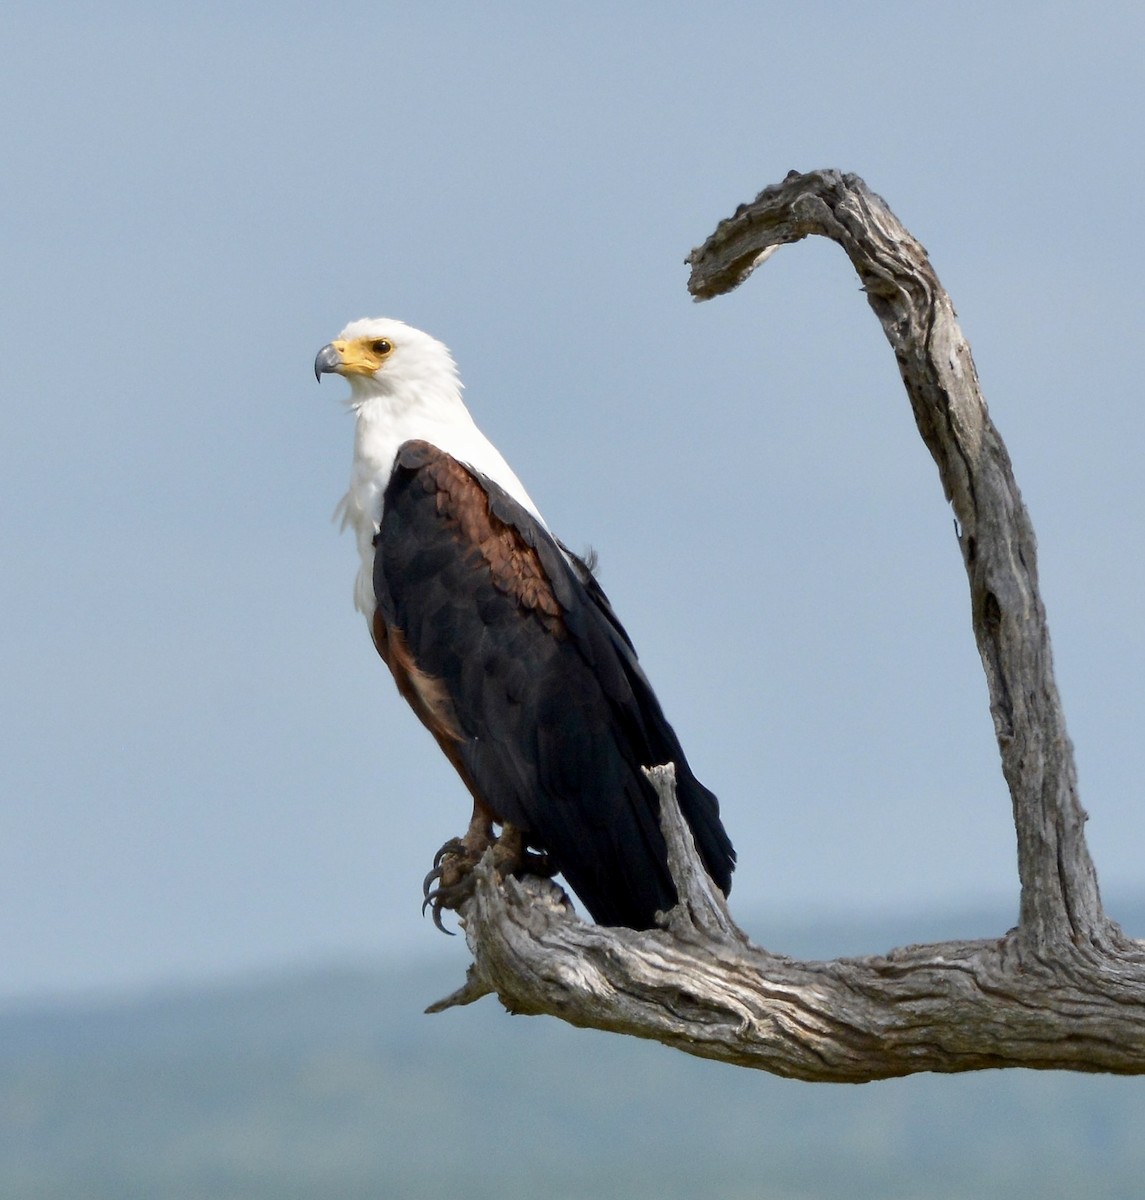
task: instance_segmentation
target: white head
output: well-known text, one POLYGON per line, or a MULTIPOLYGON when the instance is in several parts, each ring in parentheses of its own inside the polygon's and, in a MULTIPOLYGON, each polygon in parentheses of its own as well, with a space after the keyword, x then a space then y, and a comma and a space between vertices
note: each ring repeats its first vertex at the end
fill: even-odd
POLYGON ((402 322, 384 317, 350 322, 338 337, 319 351, 314 366, 317 379, 327 372, 342 375, 351 385, 349 404, 356 414, 355 450, 351 486, 342 508, 345 520, 357 528, 364 559, 372 560, 372 537, 381 515, 382 496, 401 445, 414 439, 428 442, 497 483, 540 520, 538 510, 502 456, 477 427, 461 399, 461 386, 454 361, 447 348, 433 337, 402 322))
POLYGON ((455 363, 447 347, 431 336, 398 320, 386 318, 366 318, 349 323, 337 338, 319 351, 314 364, 316 377, 320 380, 323 373, 337 373, 346 378, 351 388, 350 405, 357 408, 372 398, 386 396, 415 402, 419 399, 434 401, 459 400, 461 385, 455 363))

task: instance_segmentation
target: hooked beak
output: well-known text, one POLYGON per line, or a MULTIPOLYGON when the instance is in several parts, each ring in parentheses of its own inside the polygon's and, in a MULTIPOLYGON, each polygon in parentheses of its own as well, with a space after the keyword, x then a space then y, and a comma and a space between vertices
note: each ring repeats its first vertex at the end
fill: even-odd
POLYGON ((324 346, 318 353, 314 362, 315 378, 320 382, 323 373, 340 373, 343 363, 342 353, 331 343, 324 346))

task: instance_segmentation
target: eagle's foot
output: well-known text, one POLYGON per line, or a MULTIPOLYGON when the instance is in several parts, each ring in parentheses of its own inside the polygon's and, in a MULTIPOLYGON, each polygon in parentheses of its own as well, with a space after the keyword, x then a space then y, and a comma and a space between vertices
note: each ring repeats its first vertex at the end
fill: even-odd
POLYGON ((556 869, 550 862, 547 855, 527 849, 523 833, 512 824, 504 824, 501 835, 493 845, 493 864, 500 877, 531 875, 549 878, 556 874, 556 869))
POLYGON ((549 878, 557 871, 545 855, 526 850, 523 833, 510 824, 504 825, 501 836, 494 841, 491 826, 475 818, 465 837, 449 839, 435 855, 432 868, 423 881, 423 913, 429 908, 436 927, 443 932, 452 933, 442 924, 442 911, 447 909, 457 911, 474 893, 476 883, 474 869, 486 850, 492 845, 494 869, 500 877, 529 874, 549 878))
POLYGON ((446 929, 441 921, 443 909, 456 910, 473 895, 475 888, 475 878, 473 871, 483 852, 474 853, 466 847, 462 839, 451 839, 434 856, 434 865, 423 881, 423 900, 422 911, 430 910, 435 925, 440 931, 452 935, 452 931, 446 929))

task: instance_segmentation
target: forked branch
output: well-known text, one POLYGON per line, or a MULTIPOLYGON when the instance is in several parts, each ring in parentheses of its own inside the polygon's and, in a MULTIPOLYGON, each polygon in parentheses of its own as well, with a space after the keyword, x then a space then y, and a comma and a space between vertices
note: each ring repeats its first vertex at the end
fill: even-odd
POLYGON ((1049 637, 1037 580, 1035 539, 1003 443, 987 413, 968 346, 924 249, 858 177, 826 171, 790 176, 732 214, 691 257, 690 290, 704 300, 736 287, 779 246, 816 233, 840 243, 852 262, 895 354, 916 421, 955 513, 970 588, 972 617, 1017 832, 1021 900, 1019 926, 997 940, 910 947, 883 957, 800 963, 750 946, 704 872, 676 804, 671 772, 655 772, 680 900, 661 930, 643 932, 586 925, 569 912, 553 885, 542 881, 498 882, 489 864, 482 866, 475 896, 462 913, 474 961, 468 985, 442 1008, 494 990, 510 1011, 553 1014, 573 1023, 653 1038, 693 1053, 809 1080, 859 1081, 917 1072, 1018 1066, 1132 1073, 1145 1072, 1145 946, 1126 938, 1104 914, 1084 835, 1073 757, 1053 676, 1049 637))

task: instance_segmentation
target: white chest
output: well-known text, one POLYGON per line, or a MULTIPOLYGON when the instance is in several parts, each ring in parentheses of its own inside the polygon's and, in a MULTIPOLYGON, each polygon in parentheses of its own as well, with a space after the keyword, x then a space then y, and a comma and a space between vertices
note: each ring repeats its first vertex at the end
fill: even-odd
POLYGON ((349 488, 339 507, 343 528, 353 528, 361 561, 354 592, 355 606, 372 623, 376 600, 373 585, 374 537, 380 527, 385 492, 399 448, 410 440, 422 440, 434 445, 473 470, 494 481, 544 525, 544 521, 521 483, 498 451, 479 430, 459 399, 455 410, 444 417, 425 411, 394 412, 382 403, 367 403, 358 408, 354 452, 349 488))

